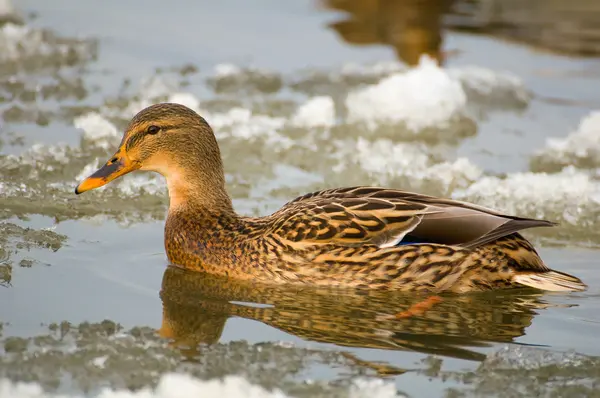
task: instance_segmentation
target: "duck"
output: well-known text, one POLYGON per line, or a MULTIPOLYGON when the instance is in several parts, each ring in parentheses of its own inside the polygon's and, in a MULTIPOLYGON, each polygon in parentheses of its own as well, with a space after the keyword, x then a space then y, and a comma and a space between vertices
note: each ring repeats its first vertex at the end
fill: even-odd
POLYGON ((547 267, 533 246, 520 232, 528 228, 556 226, 555 222, 507 215, 476 204, 384 187, 362 186, 322 189, 293 199, 271 214, 261 217, 248 217, 237 214, 226 189, 224 169, 218 142, 209 123, 192 109, 177 103, 156 103, 142 110, 130 120, 115 154, 95 172, 79 183, 75 190, 76 195, 95 189, 136 170, 157 172, 165 178, 168 190, 169 204, 164 231, 164 243, 168 263, 185 269, 233 279, 270 284, 306 285, 333 288, 366 289, 432 293, 463 293, 525 287, 548 291, 569 292, 586 290, 587 286, 577 277, 547 267))

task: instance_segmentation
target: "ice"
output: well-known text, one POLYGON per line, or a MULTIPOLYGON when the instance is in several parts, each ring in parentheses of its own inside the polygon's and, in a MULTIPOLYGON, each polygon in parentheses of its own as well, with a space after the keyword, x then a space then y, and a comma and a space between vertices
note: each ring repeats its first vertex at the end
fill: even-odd
POLYGON ((215 67, 213 76, 207 79, 208 84, 217 92, 252 92, 273 93, 278 91, 282 88, 283 82, 280 74, 272 71, 249 67, 241 67, 231 64, 220 64, 215 67))
POLYGON ((104 355, 104 356, 97 357, 92 360, 91 363, 95 366, 99 368, 104 368, 107 360, 108 360, 108 355, 104 355))
POLYGON ((99 168, 100 164, 100 162, 98 158, 97 157, 94 161, 86 165, 81 171, 75 178, 76 183, 77 182, 81 182, 81 181, 89 176, 99 168))
POLYGON ((18 25, 12 23, 8 23, 0 28, 0 60, 11 59, 15 59, 25 55, 30 55, 37 52, 40 48, 41 35, 37 35, 35 31, 26 26, 18 25))
POLYGON ((312 128, 321 126, 324 127, 332 127, 335 123, 335 105, 333 99, 328 96, 317 96, 311 98, 299 107, 293 116, 291 121, 292 125, 300 127, 312 128))
POLYGON ((346 76, 384 76, 404 70, 406 66, 400 62, 394 61, 384 61, 366 65, 355 63, 348 63, 342 66, 340 74, 346 76))
POLYGON ((145 388, 138 391, 104 389, 97 394, 91 395, 57 394, 45 393, 39 385, 34 383, 15 383, 5 380, 0 380, 0 398, 81 398, 85 397, 108 398, 193 398, 199 397, 208 398, 284 398, 288 396, 278 390, 268 391, 261 387, 251 384, 242 377, 234 376, 229 376, 222 379, 203 381, 184 374, 169 373, 162 376, 158 385, 155 389, 145 388))
POLYGON ((355 162, 364 170, 370 173, 379 185, 387 184, 392 177, 404 177, 409 179, 414 183, 413 188, 417 188, 424 183, 435 183, 445 191, 454 188, 467 187, 481 176, 482 172, 478 167, 465 158, 460 158, 453 161, 436 162, 430 150, 424 144, 410 143, 397 143, 387 139, 381 139, 370 141, 361 137, 356 141, 354 145, 345 143, 340 149, 339 156, 340 162, 336 168, 338 172, 342 170, 351 162, 355 162))
POLYGON ((323 179, 321 175, 305 171, 288 165, 278 164, 273 167, 273 177, 269 179, 263 177, 257 183, 253 185, 249 196, 252 198, 263 198, 269 194, 270 192, 283 187, 288 187, 292 188, 305 186, 316 183, 323 183, 323 179))
POLYGON ((457 199, 471 201, 515 215, 528 215, 540 218, 557 218, 570 224, 585 225, 593 225, 598 222, 598 206, 600 206, 600 183, 588 173, 570 166, 555 174, 527 172, 512 173, 503 178, 488 176, 481 178, 466 189, 456 191, 453 196, 457 199))
POLYGON ((545 170, 551 170, 559 169, 568 165, 574 165, 583 168, 591 168, 600 167, 600 111, 594 111, 583 119, 576 130, 564 138, 551 138, 547 140, 546 147, 534 155, 532 161, 534 169, 545 170))
POLYGON ((227 77, 240 74, 242 73, 242 69, 240 67, 233 64, 219 64, 215 66, 214 71, 214 75, 216 78, 220 78, 227 77))
POLYGON ((188 93, 181 92, 177 92, 170 95, 168 98, 167 102, 180 104, 185 106, 193 110, 198 113, 202 113, 200 106, 200 102, 198 98, 192 94, 188 93))
POLYGON ((476 66, 467 66, 458 68, 448 69, 448 74, 451 78, 460 82, 467 95, 469 102, 482 107, 482 102, 489 106, 504 107, 517 107, 527 104, 531 98, 531 94, 526 88, 523 82, 518 76, 508 72, 499 72, 476 66))
POLYGON ((109 121, 101 114, 97 112, 91 112, 84 115, 76 117, 74 120, 74 126, 79 129, 82 129, 84 138, 93 142, 98 146, 105 149, 109 149, 115 146, 116 138, 121 137, 122 134, 117 130, 116 126, 109 121))
POLYGON ((585 361, 590 358, 574 352, 569 352, 563 353, 550 351, 533 347, 519 346, 505 346, 490 354, 485 360, 482 365, 483 368, 491 370, 508 370, 512 369, 529 370, 533 370, 549 366, 557 365, 562 367, 577 366, 581 365, 585 361))
POLYGON ((249 109, 237 107, 223 113, 206 114, 206 118, 214 130, 218 138, 233 137, 243 139, 250 139, 259 137, 263 137, 268 144, 274 144, 281 148, 290 148, 294 143, 292 140, 278 133, 277 130, 281 129, 285 124, 285 119, 280 117, 271 117, 266 115, 254 114, 249 109))
POLYGON ((121 179, 117 186, 122 195, 129 196, 134 196, 143 193, 154 195, 165 193, 167 192, 167 187, 165 179, 159 175, 146 173, 142 174, 134 173, 123 177, 121 179))
POLYGON ((17 23, 18 22, 22 22, 22 18, 20 14, 16 11, 10 0, 0 0, 0 25, 5 22, 9 21, 17 23))
POLYGON ((178 83, 172 78, 165 76, 162 75, 158 76, 153 76, 143 79, 141 85, 139 96, 146 99, 152 99, 156 98, 165 97, 172 93, 178 89, 178 83))
MULTIPOLYGON (((103 398, 195 398, 199 397, 206 398, 289 398, 289 396, 278 389, 269 390, 251 383, 242 377, 238 376, 227 376, 221 379, 201 380, 186 374, 174 373, 167 373, 162 376, 156 388, 144 388, 139 391, 103 389, 99 393, 83 395, 79 394, 57 394, 44 392, 40 385, 35 383, 14 383, 6 379, 0 380, 0 398, 82 398, 86 397, 103 398)), ((380 380, 357 379, 351 386, 348 392, 348 398, 385 398, 402 397, 396 394, 396 389, 393 383, 380 380)))
POLYGON ((531 95, 519 77, 507 72, 498 72, 480 67, 472 66, 450 69, 441 68, 436 62, 427 56, 422 56, 419 65, 405 71, 400 70, 382 79, 378 83, 350 92, 347 97, 348 122, 364 122, 371 130, 386 124, 403 124, 411 132, 417 134, 428 129, 448 130, 457 121, 468 119, 470 106, 480 110, 489 109, 521 108, 529 102, 531 95))
POLYGON ((406 396, 402 394, 398 394, 394 384, 380 379, 356 379, 350 388, 349 397, 352 398, 405 398, 406 396))
MULTIPOLYGON (((29 64, 28 67, 36 67, 43 68, 60 63, 70 63, 71 66, 74 61, 80 62, 91 58, 95 50, 91 42, 71 39, 62 39, 49 32, 10 22, 0 26, 0 62, 30 60, 37 61, 29 64)), ((4 15, 0 15, 0 19, 4 18, 9 21, 17 22, 19 18, 13 14, 8 16, 4 15)))
POLYGON ((407 129, 415 133, 428 128, 443 128, 450 122, 460 117, 465 109, 467 98, 462 86, 458 80, 454 79, 445 71, 438 66, 435 61, 427 57, 423 57, 419 65, 404 73, 394 74, 381 80, 376 84, 349 93, 346 102, 349 122, 364 122, 371 128, 375 128, 380 124, 392 124, 401 123, 405 124, 407 129))

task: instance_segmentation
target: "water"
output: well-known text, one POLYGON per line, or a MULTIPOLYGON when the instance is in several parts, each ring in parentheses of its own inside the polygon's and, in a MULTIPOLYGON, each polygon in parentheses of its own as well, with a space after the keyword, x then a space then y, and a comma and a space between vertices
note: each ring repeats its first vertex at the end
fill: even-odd
POLYGON ((543 52, 521 45, 466 33, 444 32, 444 48, 459 50, 446 58, 444 70, 425 58, 410 68, 394 58, 405 53, 383 40, 376 45, 356 47, 340 40, 327 25, 340 16, 307 2, 152 2, 102 3, 66 0, 52 3, 29 0, 17 4, 24 15, 37 14, 25 27, 4 26, 0 34, 0 154, 0 317, 1 325, 0 396, 39 397, 49 394, 98 394, 103 388, 145 390, 141 396, 171 397, 183 392, 219 396, 472 396, 573 395, 589 393, 600 380, 597 343, 600 279, 595 271, 600 236, 596 229, 600 205, 598 118, 592 112, 598 108, 598 60, 543 52), (550 267, 577 275, 591 286, 586 293, 545 295, 535 291, 505 292, 449 298, 428 312, 406 319, 389 320, 385 317, 407 309, 419 298, 400 294, 331 293, 323 290, 251 287, 167 268, 162 239, 166 202, 164 181, 153 175, 140 174, 77 198, 72 192, 77 182, 113 152, 127 119, 144 106, 159 100, 179 101, 200 111, 215 128, 225 162, 229 190, 239 213, 265 215, 297 195, 319 188, 360 184, 386 185, 473 201, 519 215, 547 218, 561 222, 560 228, 527 232, 550 267), (34 382, 26 388, 12 383, 18 381, 34 382))

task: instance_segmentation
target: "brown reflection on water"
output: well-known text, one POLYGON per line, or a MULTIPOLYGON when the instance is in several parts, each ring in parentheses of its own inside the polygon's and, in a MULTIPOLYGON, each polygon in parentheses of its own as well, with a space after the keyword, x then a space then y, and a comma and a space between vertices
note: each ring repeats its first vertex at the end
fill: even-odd
POLYGON ((410 65, 416 65, 422 54, 427 54, 442 64, 449 54, 442 49, 445 28, 495 36, 554 52, 587 56, 600 56, 600 1, 596 0, 387 0, 317 0, 318 5, 326 10, 346 13, 345 17, 327 25, 343 40, 352 45, 388 45, 394 48, 399 59, 410 65))
MULTIPOLYGON (((522 291, 507 291, 500 293, 446 297, 425 313, 402 319, 384 319, 389 315, 404 311, 423 299, 412 295, 376 292, 336 291, 294 286, 270 286, 239 282, 170 267, 164 273, 161 294, 163 306, 163 321, 159 332, 163 337, 172 339, 175 346, 192 349, 202 343, 209 344, 218 342, 226 322, 231 316, 257 321, 307 340, 344 346, 393 350, 407 350, 477 361, 483 360, 484 355, 471 349, 495 342, 510 342, 523 335, 538 311, 549 306, 541 300, 539 292, 526 294, 522 291)), ((389 369, 376 369, 381 373, 394 373, 389 369)))
POLYGON ((328 24, 343 40, 352 45, 389 45, 394 48, 399 59, 410 65, 417 64, 421 55, 426 54, 442 63, 444 56, 442 49, 442 17, 449 9, 454 0, 321 0, 320 4, 329 10, 344 11, 348 16, 344 19, 328 24))

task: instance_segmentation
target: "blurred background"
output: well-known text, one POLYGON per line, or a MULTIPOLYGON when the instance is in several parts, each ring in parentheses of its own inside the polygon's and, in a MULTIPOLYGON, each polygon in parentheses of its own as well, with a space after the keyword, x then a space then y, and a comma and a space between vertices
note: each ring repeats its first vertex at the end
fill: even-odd
POLYGON ((95 396, 105 387, 116 390, 102 397, 137 397, 133 391, 146 387, 151 397, 178 397, 181 391, 208 396, 288 397, 592 396, 599 380, 600 282, 596 265, 600 243, 600 3, 596 0, 272 0, 174 1, 0 0, 0 397, 95 396), (392 322, 381 317, 410 307, 415 298, 399 295, 333 295, 329 292, 249 286, 167 270, 162 238, 167 201, 165 180, 154 174, 133 174, 102 189, 76 198, 72 190, 116 149, 127 121, 142 108, 159 101, 179 102, 197 110, 213 126, 223 154, 228 188, 238 213, 264 216, 300 194, 333 186, 382 185, 474 202, 520 216, 544 218, 561 223, 558 228, 526 232, 550 267, 577 275, 591 286, 587 292, 567 295, 524 292, 453 298, 424 314, 392 322))

